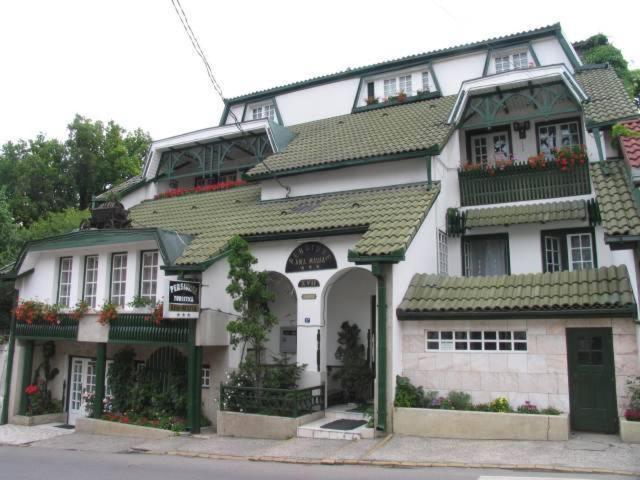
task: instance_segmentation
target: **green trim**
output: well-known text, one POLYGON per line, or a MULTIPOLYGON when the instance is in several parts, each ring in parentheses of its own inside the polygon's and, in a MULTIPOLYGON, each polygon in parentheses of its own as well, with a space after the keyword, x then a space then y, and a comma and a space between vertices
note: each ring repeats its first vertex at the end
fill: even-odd
POLYGON ((11 311, 9 345, 7 354, 6 369, 6 373, 4 385, 4 391, 2 409, 0 413, 0 425, 4 425, 8 423, 8 415, 10 399, 12 378, 13 374, 13 364, 15 351, 16 329, 16 320, 14 312, 18 297, 18 293, 15 289, 13 292, 13 307, 11 311))
POLYGON ((555 33, 556 36, 565 54, 569 60, 575 71, 580 67, 580 63, 576 57, 573 51, 564 37, 562 33, 560 28, 558 28, 555 33))
POLYGON ((528 49, 534 62, 536 67, 540 67, 542 65, 541 64, 535 51, 533 47, 533 45, 531 41, 529 41, 528 44, 528 49))
POLYGON ((596 142, 597 149, 599 160, 601 162, 605 160, 605 158, 602 145, 602 136, 601 136, 599 127, 594 127, 593 130, 594 138, 596 142))
POLYGON ((385 276, 379 263, 374 263, 372 266, 372 274, 376 277, 377 283, 377 310, 378 322, 376 331, 378 343, 377 362, 377 371, 376 373, 378 390, 377 401, 377 417, 376 426, 378 430, 387 431, 387 331, 387 318, 386 287, 385 276))
POLYGON ((408 97, 402 102, 395 101, 391 102, 383 102, 375 104, 360 106, 362 107, 355 107, 352 109, 352 113, 359 113, 367 111, 374 110, 413 103, 421 101, 433 99, 442 97, 441 92, 436 90, 432 92, 426 92, 421 94, 415 95, 408 97))
POLYGON ((491 59, 493 55, 494 49, 490 48, 489 48, 486 55, 485 62, 482 75, 483 77, 487 76, 488 71, 491 59))
POLYGON ((198 393, 201 389, 201 381, 200 379, 201 365, 198 365, 198 360, 201 359, 201 347, 196 347, 196 319, 190 319, 189 323, 188 344, 188 357, 187 361, 188 365, 187 411, 187 426, 192 434, 200 433, 200 415, 201 407, 198 401, 198 393))
POLYGON ((219 126, 225 125, 227 120, 230 108, 228 103, 226 100, 224 103, 224 108, 219 122, 219 126))
POLYGON ((359 81, 358 87, 356 93, 352 108, 352 114, 358 107, 358 102, 364 81, 364 77, 361 77, 359 81))
POLYGON ((587 130, 592 130, 596 128, 609 127, 614 125, 617 123, 636 119, 640 117, 640 115, 633 115, 631 116, 621 117, 616 119, 603 122, 587 122, 586 127, 587 130))
POLYGON ((607 317, 631 317, 635 316, 637 309, 635 305, 630 306, 611 308, 587 308, 583 309, 567 308, 563 308, 544 310, 518 311, 519 310, 493 310, 449 312, 414 312, 397 310, 397 314, 398 320, 445 320, 510 318, 526 319, 566 317, 586 318, 607 317))
MULTIPOLYGON (((439 155, 441 146, 435 145, 431 148, 407 152, 354 159, 304 167, 293 168, 289 170, 284 170, 276 172, 277 176, 281 177, 312 172, 331 170, 344 168, 352 166, 357 166, 383 162, 413 158, 418 158, 424 155, 439 155)), ((261 180, 270 178, 274 176, 274 172, 267 172, 253 175, 242 174, 245 180, 261 180)))
POLYGON ((433 64, 430 62, 428 66, 428 69, 431 76, 433 80, 435 88, 436 91, 441 93, 441 90, 439 82, 437 77, 433 68, 433 64))
MULTIPOLYGON (((244 101, 258 101, 275 95, 333 82, 339 80, 375 74, 390 70, 406 68, 420 65, 439 58, 448 57, 490 48, 503 48, 515 43, 522 43, 529 40, 545 37, 560 31, 560 23, 543 27, 526 32, 513 34, 505 36, 437 50, 400 59, 387 61, 306 80, 226 99, 226 105, 238 104, 244 101)), ((226 121, 224 111, 222 119, 226 121)))
POLYGON ((348 261, 356 263, 357 265, 368 264, 395 263, 405 260, 405 250, 401 249, 386 255, 359 255, 356 251, 352 250, 348 250, 348 261))
POLYGON ((246 117, 246 112, 248 105, 248 103, 245 103, 243 107, 243 109, 241 118, 241 122, 244 122, 246 117))
POLYGON ((19 410, 18 411, 19 415, 26 415, 27 411, 28 399, 25 390, 31 383, 31 378, 33 363, 34 340, 26 340, 23 355, 23 361, 22 378, 20 394, 19 410))

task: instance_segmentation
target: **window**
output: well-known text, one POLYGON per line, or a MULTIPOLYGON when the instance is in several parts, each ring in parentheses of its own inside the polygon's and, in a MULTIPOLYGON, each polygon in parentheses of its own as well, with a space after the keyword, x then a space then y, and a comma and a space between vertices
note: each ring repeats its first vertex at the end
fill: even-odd
POLYGON ((384 82, 384 96, 386 97, 395 96, 397 92, 396 82, 396 78, 391 78, 393 79, 385 79, 384 82))
POLYGON ((509 274, 508 239, 507 234, 503 235, 463 237, 463 264, 465 276, 486 276, 505 275, 509 274))
POLYGON ((526 52, 517 53, 512 56, 513 69, 523 69, 528 68, 528 52, 524 51, 526 52))
POLYGON ((209 366, 205 364, 202 368, 201 373, 201 388, 210 388, 211 382, 211 371, 209 366))
POLYGON ((538 137, 539 151, 544 153, 547 158, 553 158, 553 150, 558 148, 567 147, 571 147, 580 145, 580 138, 579 125, 578 121, 567 121, 551 124, 542 124, 538 125, 538 137))
POLYGON ((523 51, 511 54, 500 54, 494 57, 495 65, 495 69, 496 73, 500 73, 512 70, 523 69, 528 68, 528 51, 523 51))
POLYGON ((582 229, 577 230, 557 231, 542 231, 543 268, 545 272, 553 272, 566 270, 573 271, 597 267, 594 248, 593 231, 582 229))
POLYGON ((404 76, 400 76, 399 79, 399 92, 404 92, 407 96, 411 96, 412 94, 412 79, 411 75, 408 75, 404 76))
POLYGON ((117 253, 112 255, 111 274, 111 279, 110 302, 122 307, 125 305, 126 282, 127 266, 127 253, 117 253))
POLYGON ((422 92, 427 94, 430 90, 429 79, 429 72, 424 71, 426 72, 422 72, 422 92))
POLYGON ((58 304, 65 307, 70 307, 72 268, 72 257, 60 257, 59 272, 58 295, 58 304))
POLYGON ((156 299, 157 287, 158 261, 158 251, 143 251, 141 257, 141 274, 140 297, 151 302, 155 303, 156 299))
POLYGON ((447 234, 443 231, 438 229, 437 232, 438 263, 438 275, 448 275, 448 242, 447 234))
POLYGON ((527 331, 517 331, 503 330, 495 331, 491 330, 487 331, 436 331, 430 330, 425 332, 425 351, 506 351, 527 352, 527 331))
POLYGON ((85 256, 84 274, 83 300, 92 308, 96 308, 97 289, 98 267, 98 255, 85 256))
POLYGON ((478 164, 486 164, 493 165, 498 161, 508 160, 511 156, 510 151, 510 137, 507 129, 500 129, 487 133, 477 133, 469 132, 470 156, 471 163, 478 164))
POLYGON ((252 108, 252 119, 254 120, 266 118, 270 119, 275 121, 276 116, 275 113, 275 106, 271 104, 260 106, 252 108))

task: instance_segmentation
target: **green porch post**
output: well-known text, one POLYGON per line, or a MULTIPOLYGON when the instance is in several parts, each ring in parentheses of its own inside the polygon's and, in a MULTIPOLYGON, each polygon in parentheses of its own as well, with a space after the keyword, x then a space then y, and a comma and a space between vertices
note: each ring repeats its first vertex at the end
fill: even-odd
POLYGON ((27 411, 27 395, 25 392, 26 388, 30 385, 32 376, 33 353, 34 347, 34 340, 27 340, 25 344, 22 377, 22 381, 20 395, 19 415, 25 415, 27 411))
POLYGON ((192 433, 200 433, 201 413, 201 390, 201 378, 202 347, 196 347, 196 331, 197 319, 191 319, 189 327, 188 352, 188 381, 187 404, 187 425, 192 433))
POLYGON ((377 427, 379 430, 386 431, 387 423, 387 334, 387 313, 385 276, 382 272, 382 267, 378 262, 372 265, 372 272, 377 280, 377 314, 378 318, 377 333, 378 342, 377 369, 376 375, 378 388, 377 401, 377 407, 378 411, 377 420, 377 427))
POLYGON ((6 374, 4 386, 4 392, 2 409, 0 413, 0 425, 8 424, 8 417, 11 387, 13 368, 13 364, 15 348, 15 340, 16 320, 14 312, 17 301, 18 295, 17 291, 14 291, 14 298, 10 324, 10 333, 7 357, 6 370, 6 374))
POLYGON ((96 360, 96 379, 93 412, 94 418, 101 418, 103 411, 103 400, 105 396, 105 390, 106 358, 106 343, 97 343, 96 360))

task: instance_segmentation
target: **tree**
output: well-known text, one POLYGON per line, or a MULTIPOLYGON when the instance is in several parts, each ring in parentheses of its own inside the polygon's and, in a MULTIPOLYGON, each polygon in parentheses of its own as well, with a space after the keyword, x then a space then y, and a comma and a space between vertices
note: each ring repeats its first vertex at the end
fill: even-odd
POLYGON ((608 63, 622 80, 628 92, 635 100, 637 105, 640 104, 640 69, 634 70, 629 70, 627 61, 620 50, 611 43, 606 35, 599 33, 588 38, 588 39, 575 43, 574 48, 586 64, 599 64, 608 63))
POLYGON ((373 375, 365 356, 365 348, 360 339, 360 335, 361 331, 357 324, 351 324, 347 321, 344 321, 338 333, 338 347, 335 353, 336 359, 342 362, 342 368, 338 369, 334 375, 334 379, 339 380, 346 397, 346 401, 364 402, 369 398, 373 375))
POLYGON ((269 311, 268 302, 274 300, 276 296, 268 290, 268 272, 257 272, 251 267, 257 263, 257 259, 250 253, 248 243, 237 235, 229 243, 230 252, 228 257, 229 269, 228 277, 230 282, 226 289, 233 299, 234 309, 239 312, 238 318, 229 322, 227 328, 231 335, 231 344, 234 349, 242 345, 242 362, 252 365, 251 372, 254 386, 261 387, 263 378, 260 366, 264 345, 270 331, 277 322, 277 318, 269 311), (254 355, 247 363, 244 355, 247 348, 254 355))

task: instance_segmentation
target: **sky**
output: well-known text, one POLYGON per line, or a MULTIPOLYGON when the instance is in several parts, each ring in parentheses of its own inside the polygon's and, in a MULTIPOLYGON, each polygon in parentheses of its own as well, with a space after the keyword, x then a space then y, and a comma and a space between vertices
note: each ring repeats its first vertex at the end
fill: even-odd
MULTIPOLYGON (((5 1, 0 2, 0 143, 31 138, 40 133, 63 140, 66 136, 66 127, 77 113, 95 120, 113 120, 129 130, 140 127, 158 139, 218 124, 223 105, 208 81, 201 60, 196 55, 169 0, 35 0, 5 1)), ((640 1, 624 2, 624 7, 606 8, 602 2, 580 1, 463 1, 431 0, 394 2, 373 0, 267 1, 180 0, 227 98, 321 75, 417 53, 508 34, 560 22, 569 41, 577 41, 599 32, 606 34, 630 62, 630 68, 640 68, 640 44, 637 31, 640 1)))

